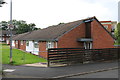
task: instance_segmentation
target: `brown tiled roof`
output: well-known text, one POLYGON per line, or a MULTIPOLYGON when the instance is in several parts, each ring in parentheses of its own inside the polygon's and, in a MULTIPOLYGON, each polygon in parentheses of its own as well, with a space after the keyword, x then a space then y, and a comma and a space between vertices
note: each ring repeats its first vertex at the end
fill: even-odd
POLYGON ((78 26, 82 23, 84 23, 84 20, 87 20, 96 19, 96 17, 92 17, 90 18, 84 19, 72 22, 62 24, 58 25, 51 26, 43 29, 37 30, 30 32, 22 34, 20 34, 14 38, 12 39, 17 40, 29 40, 44 41, 51 41, 51 40, 53 41, 57 41, 59 37, 66 33, 67 32, 78 26))

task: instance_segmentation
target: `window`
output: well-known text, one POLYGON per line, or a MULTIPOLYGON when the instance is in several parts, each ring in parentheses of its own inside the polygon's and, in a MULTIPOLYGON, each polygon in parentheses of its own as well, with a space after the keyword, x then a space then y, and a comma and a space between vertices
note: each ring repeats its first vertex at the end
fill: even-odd
POLYGON ((18 41, 16 41, 16 44, 18 44, 18 41))
POLYGON ((23 45, 24 41, 21 41, 21 45, 23 45))
POLYGON ((107 25, 103 26, 107 29, 108 29, 108 26, 107 25))
POLYGON ((34 42, 34 46, 35 48, 39 48, 38 42, 34 42))
POLYGON ((29 46, 29 41, 26 41, 26 46, 29 46))
POLYGON ((3 42, 4 40, 4 38, 2 37, 3 42))
POLYGON ((46 50, 50 48, 54 48, 54 42, 47 42, 46 49, 46 50))
POLYGON ((115 27, 112 26, 111 32, 114 32, 115 31, 115 27))

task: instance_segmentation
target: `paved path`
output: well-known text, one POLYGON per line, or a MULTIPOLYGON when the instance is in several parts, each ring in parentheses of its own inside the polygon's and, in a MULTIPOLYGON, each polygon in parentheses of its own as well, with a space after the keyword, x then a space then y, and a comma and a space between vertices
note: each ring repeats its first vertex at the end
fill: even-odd
POLYGON ((35 78, 58 78, 67 76, 72 74, 76 74, 86 72, 94 71, 98 70, 111 68, 118 67, 118 63, 117 61, 115 62, 103 62, 95 63, 85 64, 81 64, 72 66, 62 67, 58 67, 46 68, 40 67, 42 68, 38 67, 29 67, 21 66, 17 66, 3 65, 4 69, 14 69, 16 70, 10 73, 7 73, 7 75, 15 75, 13 76, 9 76, 9 77, 13 77, 14 79, 14 76, 16 76, 19 78, 20 77, 33 78, 37 77, 35 78))

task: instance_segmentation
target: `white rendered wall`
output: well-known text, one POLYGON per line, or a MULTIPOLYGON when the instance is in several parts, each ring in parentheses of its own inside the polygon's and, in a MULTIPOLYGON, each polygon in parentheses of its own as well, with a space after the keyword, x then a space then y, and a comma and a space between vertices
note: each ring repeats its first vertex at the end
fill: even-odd
POLYGON ((0 37, 0 41, 3 41, 2 38, 3 37, 0 37))
POLYGON ((16 41, 12 40, 12 46, 15 47, 15 42, 16 41))
POLYGON ((9 44, 9 39, 8 40, 7 38, 6 43, 9 44))
POLYGON ((33 54, 38 55, 39 51, 39 48, 34 48, 34 42, 33 41, 29 41, 29 46, 26 45, 26 50, 27 52, 31 52, 33 54))
POLYGON ((33 52, 34 50, 33 54, 38 55, 39 55, 39 48, 34 48, 33 52))

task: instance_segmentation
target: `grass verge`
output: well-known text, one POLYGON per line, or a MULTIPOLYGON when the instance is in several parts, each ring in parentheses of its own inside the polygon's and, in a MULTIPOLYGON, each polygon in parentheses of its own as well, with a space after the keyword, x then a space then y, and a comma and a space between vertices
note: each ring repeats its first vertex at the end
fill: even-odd
MULTIPOLYGON (((12 54, 13 58, 12 56, 13 61, 12 64, 14 65, 18 65, 29 64, 41 62, 46 62, 48 61, 44 59, 39 57, 40 56, 36 56, 29 53, 27 53, 17 49, 14 49, 12 50, 13 54, 12 52, 13 56, 12 54)), ((8 45, 4 44, 0 45, 1 47, 2 45, 2 63, 5 64, 10 64, 9 60, 10 58, 9 59, 10 55, 10 47, 8 45)))

